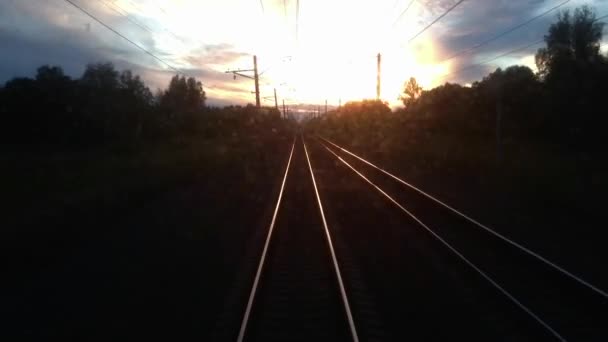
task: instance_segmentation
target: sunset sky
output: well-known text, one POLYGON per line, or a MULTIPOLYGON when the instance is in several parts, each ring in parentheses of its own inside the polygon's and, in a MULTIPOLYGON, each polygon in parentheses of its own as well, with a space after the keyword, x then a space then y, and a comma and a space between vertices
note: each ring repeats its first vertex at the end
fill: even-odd
MULTIPOLYGON (((410 38, 458 0, 414 0, 409 10, 399 18, 412 0, 299 0, 288 0, 71 0, 139 45, 150 51, 187 75, 195 76, 203 82, 210 103, 218 105, 253 103, 253 82, 244 78, 234 79, 224 72, 230 68, 252 69, 252 54, 258 55, 262 97, 272 96, 273 88, 289 103, 329 103, 375 97, 376 75, 376 53, 382 53, 382 98, 395 105, 405 80, 414 75, 426 89, 446 81, 466 83, 476 80, 498 66, 524 64, 534 68, 534 53, 542 44, 499 59, 487 65, 451 74, 455 71, 541 39, 556 15, 555 11, 510 34, 485 46, 442 63, 446 57, 488 39, 561 3, 566 0, 467 0, 424 33, 409 43, 410 38)), ((112 61, 119 69, 128 68, 141 75, 152 89, 164 88, 175 71, 139 50, 87 16, 64 0, 1 0, 0 5, 0 83, 16 76, 32 76, 39 65, 46 64, 61 65, 70 76, 79 77, 89 62, 112 61)), ((595 7, 599 17, 608 13, 608 0, 571 0, 562 9, 588 4, 595 7)))

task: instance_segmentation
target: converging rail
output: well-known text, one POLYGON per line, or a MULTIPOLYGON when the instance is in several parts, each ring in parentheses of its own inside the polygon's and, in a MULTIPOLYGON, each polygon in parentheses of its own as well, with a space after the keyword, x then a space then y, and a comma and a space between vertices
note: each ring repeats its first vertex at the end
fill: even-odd
MULTIPOLYGON (((582 328, 568 327, 569 336, 584 336, 583 339, 595 340, 601 333, 602 325, 601 321, 608 313, 603 301, 598 302, 589 296, 598 294, 606 299, 606 293, 595 286, 518 243, 516 243, 423 191, 327 139, 322 138, 318 141, 322 147, 410 218, 427 232, 437 241, 445 247, 530 318, 557 339, 563 341, 567 340, 564 333, 559 331, 571 321, 565 317, 572 317, 573 325, 586 326, 582 328), (431 216, 423 218, 413 210, 405 207, 405 201, 411 206, 420 201, 411 196, 406 199, 397 193, 391 194, 386 189, 390 187, 386 179, 381 181, 381 175, 375 175, 375 181, 329 147, 326 143, 380 172, 386 175, 445 208, 451 212, 498 238, 499 241, 508 243, 498 247, 494 242, 491 247, 484 247, 485 243, 480 243, 484 237, 479 235, 453 238, 459 234, 465 234, 464 230, 452 229, 459 226, 448 218, 437 220, 430 224, 426 222, 431 216), (557 311, 568 311, 570 303, 578 304, 576 299, 568 298, 569 294, 581 292, 582 287, 571 287, 575 284, 582 284, 586 288, 593 290, 580 295, 582 302, 592 304, 579 307, 581 318, 570 312, 556 314, 554 308, 546 309, 543 305, 552 300, 538 300, 533 297, 552 296, 564 302, 557 311), (541 265, 548 265, 550 269, 564 276, 561 281, 531 280, 534 276, 551 278, 547 271, 538 271, 541 265), (504 257, 499 261, 483 261, 495 253, 504 253, 504 257), (521 277, 520 282, 533 284, 528 290, 526 286, 514 286, 517 280, 508 280, 512 277, 521 277), (537 266, 531 265, 524 256, 542 262, 537 266), (490 250, 490 254, 477 253, 477 260, 475 248, 490 250), (520 256, 513 254, 506 247, 513 247, 520 252, 520 256), (573 284, 566 283, 565 279, 576 280, 573 284), (588 332, 591 323, 593 332, 588 332), (516 273, 524 268, 524 273, 516 273), (468 253, 474 257, 464 256, 468 253), (385 184, 384 188, 377 184, 385 184), (508 264, 514 259, 513 265, 508 264), (472 240, 463 243, 462 240, 472 240), (514 293, 514 288, 520 292, 514 293), (593 317, 589 321, 586 317, 593 317)), ((435 212, 430 205, 416 206, 423 213, 435 212)))
POLYGON ((508 238, 476 220, 458 210, 415 186, 405 181, 382 168, 361 157, 323 137, 318 137, 340 150, 383 173, 395 180, 408 187, 438 204, 449 210, 473 224, 498 238, 526 253, 566 276, 572 279, 607 299, 608 299, 608 292, 601 289, 544 257, 543 256, 508 238))
POLYGON ((329 230, 318 190, 315 179, 314 174, 304 139, 302 136, 302 141, 304 148, 315 192, 326 235, 328 244, 331 254, 334 267, 338 281, 340 292, 348 320, 350 331, 354 342, 358 342, 359 341, 348 299, 345 289, 338 263, 332 242, 331 236, 329 230))
POLYGON ((286 182, 290 167, 296 141, 294 139, 289 156, 285 172, 283 178, 275 208, 269 228, 267 237, 265 241, 260 260, 256 273, 243 318, 241 324, 237 340, 239 342, 243 341, 249 318, 258 286, 270 242, 276 220, 277 214, 279 210, 286 182))
POLYGON ((316 183, 311 162, 302 136, 294 138, 278 197, 240 326, 237 342, 252 340, 269 341, 302 340, 359 341, 338 261, 316 183))

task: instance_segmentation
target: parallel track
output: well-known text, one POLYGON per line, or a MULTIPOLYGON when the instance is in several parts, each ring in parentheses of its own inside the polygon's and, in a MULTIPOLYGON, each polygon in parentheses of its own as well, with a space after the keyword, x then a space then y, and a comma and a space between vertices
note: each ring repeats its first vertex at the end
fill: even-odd
POLYGON ((608 307, 604 291, 534 252, 492 230, 381 168, 328 140, 319 141, 328 155, 332 155, 339 164, 353 172, 393 206, 404 214, 404 219, 428 232, 439 244, 447 249, 472 271, 483 279, 523 314, 528 317, 528 324, 533 322, 545 331, 545 337, 560 340, 571 340, 600 341, 608 339, 605 323, 608 316, 608 307))
POLYGON ((303 139, 299 138, 294 141, 273 216, 264 245, 240 326, 237 341, 312 341, 316 340, 347 341, 359 342, 352 315, 329 228, 325 220, 321 198, 316 188, 315 178, 303 139))

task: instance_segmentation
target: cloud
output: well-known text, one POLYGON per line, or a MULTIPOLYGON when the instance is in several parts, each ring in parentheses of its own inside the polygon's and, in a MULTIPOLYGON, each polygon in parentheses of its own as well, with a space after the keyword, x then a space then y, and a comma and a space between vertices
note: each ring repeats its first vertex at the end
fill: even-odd
MULTIPOLYGON (((33 77, 38 66, 48 64, 61 66, 67 74, 75 78, 80 77, 88 63, 111 61, 119 70, 128 69, 141 76, 151 89, 164 89, 175 72, 165 67, 154 59, 67 4, 49 2, 39 3, 16 1, 0 2, 0 45, 5 53, 0 54, 0 84, 14 77, 33 77)), ((124 18, 97 3, 97 7, 88 3, 84 3, 92 8, 84 8, 92 12, 113 28, 127 36, 136 43, 171 63, 181 62, 180 70, 188 76, 192 76, 203 81, 210 101, 215 104, 227 102, 213 96, 229 96, 234 93, 236 102, 242 103, 249 92, 247 83, 242 79, 233 80, 231 76, 217 70, 219 66, 237 62, 248 54, 235 50, 231 44, 213 44, 200 46, 179 57, 157 51, 155 40, 152 33, 125 22, 124 18)))
MULTIPOLYGON (((498 34, 507 31, 513 27, 547 11, 553 7, 563 3, 563 0, 542 0, 514 1, 502 0, 500 1, 466 1, 459 7, 460 13, 453 12, 432 28, 433 39, 440 52, 439 61, 494 37, 498 34)), ((452 70, 458 70, 479 63, 520 47, 525 46, 544 37, 551 23, 555 21, 557 13, 561 10, 571 10, 584 4, 588 4, 596 8, 598 16, 608 14, 608 1, 581 1, 573 0, 558 9, 552 11, 540 18, 502 37, 479 48, 462 54, 450 61, 452 65, 452 70)), ((493 69, 500 66, 504 67, 514 63, 521 63, 533 68, 534 53, 543 45, 536 45, 516 54, 506 56, 491 63, 488 68, 477 67, 472 69, 478 70, 493 69)), ((484 76, 472 70, 452 75, 451 80, 466 83, 472 81, 473 77, 484 76)), ((426 3, 440 3, 434 7, 443 8, 452 1, 436 1, 430 0, 426 3)))
POLYGON ((230 44, 212 44, 210 45, 204 45, 197 49, 193 50, 183 57, 183 59, 192 65, 204 65, 215 66, 215 67, 228 65, 239 62, 242 59, 252 57, 247 53, 238 51, 230 44))
POLYGON ((32 76, 38 66, 45 64, 61 65, 68 74, 74 76, 80 75, 84 70, 85 64, 99 60, 103 60, 108 51, 98 51, 88 48, 84 39, 81 44, 70 39, 62 43, 59 39, 40 40, 33 37, 24 36, 21 32, 15 31, 10 31, 0 28, 0 43, 4 51, 10 51, 10 53, 4 53, 0 54, 0 82, 3 82, 13 77, 20 76, 32 76))
MULTIPOLYGON (((454 11, 432 28, 432 34, 435 45, 439 47, 438 63, 460 52, 459 55, 450 60, 451 70, 459 70, 495 57, 514 49, 526 45, 543 37, 558 11, 555 10, 540 18, 498 39, 473 50, 468 50, 478 44, 484 42, 509 29, 534 17, 563 2, 559 1, 528 0, 530 1, 465 1, 454 11)), ((492 70, 498 66, 505 66, 505 62, 518 61, 525 57, 528 65, 530 58, 539 46, 534 46, 518 54, 517 58, 510 56, 498 59, 488 66, 471 68, 465 71, 451 75, 450 80, 467 83, 482 75, 475 70, 487 71, 488 68, 492 70)), ((444 9, 454 3, 454 1, 431 1, 425 2, 433 9, 444 9)), ((572 8, 578 5, 575 0, 560 9, 572 8)))
MULTIPOLYGON (((87 18, 81 16, 77 19, 72 18, 73 9, 62 7, 58 7, 58 3, 52 2, 39 3, 27 2, 8 1, 0 4, 0 13, 3 13, 0 22, 0 43, 8 53, 3 53, 0 57, 0 81, 17 76, 30 76, 39 65, 46 64, 53 64, 62 66, 69 75, 76 77, 80 75, 87 63, 102 61, 111 61, 119 67, 133 64, 129 61, 138 60, 148 63, 141 66, 153 66, 152 58, 131 46, 119 37, 111 33, 107 29, 87 18), (11 20, 4 20, 9 16, 11 20)), ((134 38, 139 44, 153 48, 154 42, 150 33, 140 33, 134 38)), ((107 21, 121 27, 116 18, 108 17, 107 21)))
MULTIPOLYGON (((105 6, 104 2, 78 0, 78 4, 133 41, 187 74, 196 77, 202 81, 210 97, 221 103, 220 99, 229 99, 241 103, 251 102, 252 81, 242 78, 233 79, 225 70, 251 65, 248 41, 258 30, 242 30, 230 22, 228 15, 217 16, 218 6, 230 14, 232 0, 209 2, 176 2, 172 15, 153 12, 158 10, 154 1, 134 1, 142 6, 137 10, 125 5, 131 20, 105 6), (204 20, 192 15, 192 8, 213 10, 205 11, 204 20), (143 22, 149 30, 133 25, 132 20, 143 22), (199 32, 203 32, 207 43, 198 42, 199 32), (183 39, 176 39, 171 32, 177 32, 183 39), (238 44, 228 38, 239 37, 238 44)), ((17 76, 33 76, 37 67, 44 64, 60 65, 71 77, 80 77, 87 63, 111 61, 119 69, 129 69, 140 75, 152 89, 165 88, 174 72, 107 29, 64 1, 39 1, 5 0, 0 2, 0 83, 17 76)), ((438 63, 457 52, 467 49, 537 15, 558 4, 564 0, 499 0, 487 1, 467 0, 433 26, 408 47, 413 49, 430 39, 433 43, 433 50, 426 64, 438 63)), ((449 67, 435 69, 457 70, 476 64, 543 37, 557 12, 555 11, 542 18, 470 53, 465 53, 447 62, 449 67)), ((466 83, 480 78, 489 70, 512 63, 521 63, 531 66, 536 47, 483 66, 471 68, 446 78, 446 80, 466 83)), ((417 20, 421 29, 459 0, 418 0, 403 20, 417 20)), ((281 27, 293 19, 293 15, 283 18, 282 1, 275 0, 265 2, 268 8, 265 19, 269 26, 275 21, 281 27)), ((587 2, 596 7, 598 15, 608 14, 608 1, 594 0, 572 0, 565 8, 573 8, 587 2)), ((331 61, 332 49, 338 49, 335 44, 316 51, 331 61)), ((313 14, 304 5, 302 16, 314 22, 313 14)), ((244 25, 246 17, 237 16, 235 20, 249 29, 255 25, 244 25)), ((284 79, 290 70, 276 72, 276 79, 284 79)), ((257 3, 246 4, 248 10, 260 11, 257 3)), ((345 26, 341 32, 345 35, 353 33, 345 26)), ((273 52, 284 51, 279 43, 273 52)), ((303 21, 300 28, 306 33, 306 26, 303 21)), ((323 13, 328 17, 334 18, 331 13, 323 13)), ((343 44, 351 41, 345 38, 343 44)))

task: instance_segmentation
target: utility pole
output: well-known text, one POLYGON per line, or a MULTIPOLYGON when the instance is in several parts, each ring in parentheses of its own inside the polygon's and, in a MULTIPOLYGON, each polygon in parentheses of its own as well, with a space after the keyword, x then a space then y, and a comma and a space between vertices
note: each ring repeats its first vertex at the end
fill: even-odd
POLYGON ((256 100, 256 106, 259 110, 260 106, 260 100, 259 83, 259 79, 257 63, 257 56, 255 55, 253 56, 254 66, 254 80, 255 84, 256 100))
POLYGON ((283 98, 282 102, 283 108, 283 113, 284 119, 287 119, 287 116, 285 104, 285 100, 283 98))
POLYGON ((256 106, 259 110, 260 106, 260 102, 259 81, 259 77, 257 65, 257 57, 255 54, 253 57, 254 67, 253 69, 249 69, 229 70, 224 73, 232 73, 235 80, 237 75, 238 76, 244 77, 249 79, 253 79, 255 84, 256 106), (249 75, 243 74, 243 72, 253 72, 254 76, 253 77, 249 75))
POLYGON ((279 110, 278 107, 277 97, 276 88, 274 88, 274 95, 275 105, 275 109, 278 111, 279 110))
POLYGON ((382 54, 378 53, 377 58, 377 88, 376 86, 377 99, 379 102, 381 95, 381 55, 382 54))

